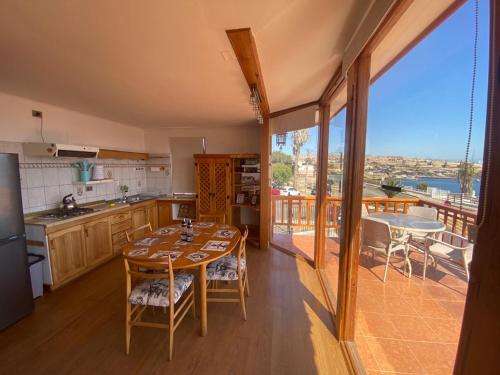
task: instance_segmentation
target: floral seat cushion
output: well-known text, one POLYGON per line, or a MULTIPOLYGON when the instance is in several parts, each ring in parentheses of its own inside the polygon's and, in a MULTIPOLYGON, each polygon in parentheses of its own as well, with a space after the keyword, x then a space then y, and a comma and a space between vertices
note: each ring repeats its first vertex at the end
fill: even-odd
MULTIPOLYGON (((237 257, 233 256, 226 256, 211 263, 207 267, 207 280, 225 280, 229 281, 234 280, 238 280, 237 265, 237 257)), ((246 263, 245 259, 240 259, 241 266, 241 270, 245 271, 246 267, 246 263)))
MULTIPOLYGON (((134 304, 165 307, 169 305, 169 279, 146 279, 137 284, 129 295, 129 303, 134 304)), ((177 303, 183 294, 193 282, 193 275, 185 273, 179 273, 174 275, 174 303, 177 303)))

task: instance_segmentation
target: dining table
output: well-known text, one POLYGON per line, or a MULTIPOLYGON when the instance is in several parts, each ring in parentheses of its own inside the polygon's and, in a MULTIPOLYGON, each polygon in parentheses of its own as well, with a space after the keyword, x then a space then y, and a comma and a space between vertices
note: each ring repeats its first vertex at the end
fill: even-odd
POLYGON ((171 257, 173 270, 199 269, 200 336, 207 336, 207 289, 206 270, 208 264, 231 253, 236 247, 241 237, 241 233, 237 226, 207 222, 196 222, 193 226, 193 235, 191 243, 181 239, 182 224, 171 225, 157 229, 134 241, 124 246, 122 255, 131 256, 142 262, 169 256, 171 257))

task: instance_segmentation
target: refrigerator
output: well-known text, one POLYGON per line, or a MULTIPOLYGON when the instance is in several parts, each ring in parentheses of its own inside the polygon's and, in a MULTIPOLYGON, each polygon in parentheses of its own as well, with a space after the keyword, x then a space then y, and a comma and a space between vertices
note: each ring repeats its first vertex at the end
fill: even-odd
POLYGON ((18 154, 10 154, 0 153, 0 331, 32 312, 33 308, 33 301, 28 261, 22 202, 18 158, 18 154))

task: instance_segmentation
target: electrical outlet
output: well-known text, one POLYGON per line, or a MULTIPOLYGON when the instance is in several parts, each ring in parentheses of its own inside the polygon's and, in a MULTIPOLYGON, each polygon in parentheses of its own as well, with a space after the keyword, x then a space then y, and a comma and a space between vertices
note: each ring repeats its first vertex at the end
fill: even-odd
POLYGON ((77 189, 77 194, 78 196, 82 196, 83 194, 83 188, 82 186, 78 186, 77 189))
POLYGON ((86 186, 86 191, 88 192, 93 191, 93 186, 86 186))
POLYGON ((32 110, 32 115, 33 117, 37 117, 41 118, 43 117, 43 113, 40 111, 36 110, 32 110))

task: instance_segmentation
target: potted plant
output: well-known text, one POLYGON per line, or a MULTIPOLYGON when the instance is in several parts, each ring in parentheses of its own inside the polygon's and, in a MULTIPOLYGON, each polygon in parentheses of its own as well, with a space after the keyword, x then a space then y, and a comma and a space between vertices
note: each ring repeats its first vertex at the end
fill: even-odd
POLYGON ((91 174, 90 173, 91 169, 95 166, 93 164, 88 162, 87 160, 82 160, 84 161, 79 161, 71 165, 79 170, 80 181, 84 182, 88 182, 90 179, 91 174))
POLYGON ((127 194, 129 190, 129 187, 126 185, 120 185, 119 188, 122 194, 122 201, 125 203, 127 200, 127 194))

